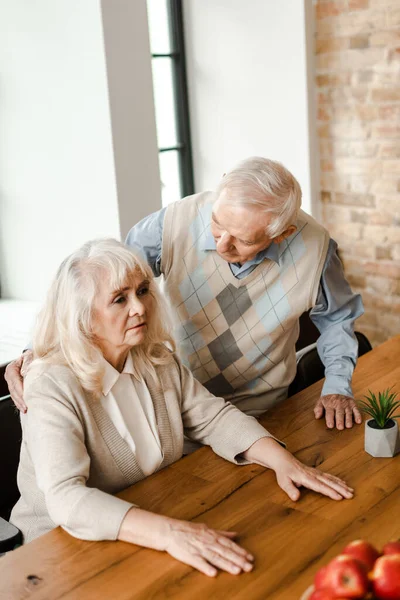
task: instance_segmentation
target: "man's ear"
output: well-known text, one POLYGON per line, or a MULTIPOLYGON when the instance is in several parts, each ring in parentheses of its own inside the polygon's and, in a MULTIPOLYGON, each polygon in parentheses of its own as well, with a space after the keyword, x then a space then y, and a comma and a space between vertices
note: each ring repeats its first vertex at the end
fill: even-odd
POLYGON ((285 239, 293 234, 297 229, 298 228, 294 225, 290 225, 283 233, 273 239, 273 243, 279 244, 285 239))

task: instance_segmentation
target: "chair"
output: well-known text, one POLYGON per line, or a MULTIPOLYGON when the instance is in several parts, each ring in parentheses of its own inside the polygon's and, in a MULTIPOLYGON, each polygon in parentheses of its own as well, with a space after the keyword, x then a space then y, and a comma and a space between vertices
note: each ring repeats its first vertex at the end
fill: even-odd
MULTIPOLYGON (((20 495, 17 485, 17 473, 19 462, 20 450, 22 435, 19 413, 8 394, 0 398, 0 480, 1 484, 0 505, 0 553, 11 550, 17 545, 21 543, 21 534, 18 529, 8 522, 13 507, 17 501, 20 495)), ((4 368, 0 369, 1 393, 8 392, 4 378, 4 368)))
MULTIPOLYGON (((291 396, 297 393, 323 378, 325 376, 324 367, 318 353, 316 346, 316 342, 319 336, 319 331, 312 322, 308 313, 304 313, 300 318, 300 333, 296 347, 297 351, 304 351, 297 363, 297 370, 295 378, 289 387, 288 395, 291 396)), ((363 333, 356 331, 355 334, 359 342, 358 356, 361 356, 373 349, 368 339, 363 333)))

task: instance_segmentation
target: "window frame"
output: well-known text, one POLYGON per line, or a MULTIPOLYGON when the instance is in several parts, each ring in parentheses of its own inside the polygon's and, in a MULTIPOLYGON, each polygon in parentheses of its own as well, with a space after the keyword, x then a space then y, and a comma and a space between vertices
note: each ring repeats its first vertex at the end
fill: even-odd
POLYGON ((168 22, 171 44, 171 51, 164 53, 151 53, 152 65, 154 60, 171 59, 172 69, 172 83, 174 99, 174 108, 178 142, 176 145, 158 148, 159 154, 174 151, 178 152, 179 175, 182 198, 194 193, 194 178, 191 139, 189 109, 188 90, 186 70, 182 0, 167 0, 168 22))

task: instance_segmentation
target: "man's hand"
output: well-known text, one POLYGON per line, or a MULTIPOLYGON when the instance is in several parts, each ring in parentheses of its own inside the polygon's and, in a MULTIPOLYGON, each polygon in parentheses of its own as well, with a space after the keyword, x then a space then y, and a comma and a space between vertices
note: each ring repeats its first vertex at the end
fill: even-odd
POLYGON ((314 409, 314 414, 316 419, 320 419, 325 414, 326 426, 331 429, 335 427, 339 430, 343 430, 345 427, 350 429, 353 425, 353 418, 355 423, 360 424, 362 423, 362 416, 353 398, 351 397, 338 394, 328 394, 330 395, 321 396, 314 409))
POLYGON ((9 364, 6 369, 4 377, 8 385, 11 397, 18 409, 26 414, 27 408, 23 399, 23 377, 25 376, 27 368, 32 361, 33 357, 32 351, 28 350, 20 356, 20 357, 9 364))

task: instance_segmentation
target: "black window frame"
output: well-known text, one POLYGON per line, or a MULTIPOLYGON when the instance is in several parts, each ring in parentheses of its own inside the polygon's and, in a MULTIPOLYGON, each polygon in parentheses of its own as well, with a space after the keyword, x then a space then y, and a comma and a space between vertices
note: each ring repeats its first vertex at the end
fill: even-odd
POLYGON ((175 115, 178 143, 172 146, 158 148, 159 154, 174 151, 178 153, 180 185, 182 197, 194 194, 194 180, 189 111, 188 90, 186 68, 182 0, 167 0, 168 21, 172 52, 162 53, 151 53, 152 60, 161 60, 165 58, 170 58, 172 63, 173 91, 175 103, 175 115))

